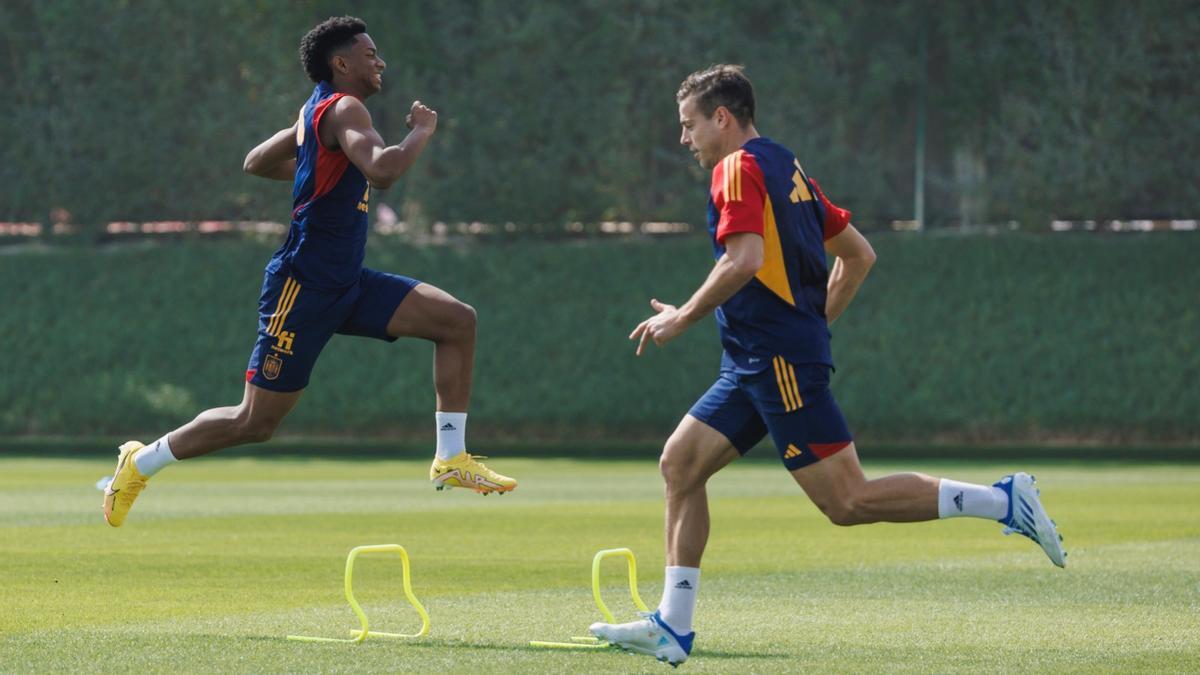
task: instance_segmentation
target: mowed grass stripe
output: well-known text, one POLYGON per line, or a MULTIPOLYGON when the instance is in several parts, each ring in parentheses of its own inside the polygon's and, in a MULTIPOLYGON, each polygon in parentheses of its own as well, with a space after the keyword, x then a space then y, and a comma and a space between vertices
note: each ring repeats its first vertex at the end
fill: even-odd
MULTIPOLYGON (((6 581, 0 593, 9 611, 0 617, 0 670, 103 670, 118 652, 127 664, 151 670, 383 670, 658 671, 660 664, 620 654, 558 654, 527 649, 528 639, 565 639, 597 618, 588 589, 590 557, 599 547, 631 546, 639 555, 642 596, 656 602, 662 577, 661 484, 653 462, 494 462, 523 480, 517 493, 504 497, 434 493, 423 479, 425 463, 225 460, 214 458, 170 468, 154 481, 124 528, 112 531, 98 516, 99 493, 91 485, 108 463, 23 460, 0 460, 0 545, 6 581), (402 542, 413 557, 413 586, 434 619, 430 641, 417 644, 374 643, 345 649, 286 644, 282 633, 338 634, 355 624, 340 592, 344 555, 354 544, 402 542), (45 512, 47 525, 27 523, 45 512)), ((1200 557, 1199 466, 1119 467, 1040 466, 1036 472, 1052 513, 1066 532, 1071 567, 1055 570, 1031 541, 999 535, 999 525, 964 519, 941 523, 838 528, 829 525, 776 464, 763 463, 735 466, 712 481, 713 538, 707 554, 698 617, 700 640, 689 669, 713 671, 1029 669, 1182 669, 1200 649, 1195 563, 1200 557)), ((377 630, 412 628, 417 618, 400 598, 398 562, 368 557, 356 577, 357 591, 377 630)), ((905 468, 989 483, 1006 467, 917 463, 905 468)), ((629 606, 620 564, 606 567, 606 599, 613 608, 629 606)), ((867 466, 871 476, 892 469, 867 466)))

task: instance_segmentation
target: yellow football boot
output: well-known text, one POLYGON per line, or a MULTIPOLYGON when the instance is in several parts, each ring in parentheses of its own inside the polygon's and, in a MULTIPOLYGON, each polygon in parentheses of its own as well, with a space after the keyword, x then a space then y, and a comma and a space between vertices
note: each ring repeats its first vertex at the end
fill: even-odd
POLYGON ((487 457, 470 455, 464 450, 452 459, 444 461, 436 457, 430 469, 430 479, 437 490, 453 487, 470 489, 484 495, 494 492, 502 494, 516 488, 517 480, 497 473, 476 460, 487 457))
POLYGON ((104 494, 103 508, 104 516, 109 525, 113 527, 121 527, 131 506, 146 484, 148 477, 139 472, 133 459, 135 454, 144 447, 142 443, 135 441, 128 441, 120 446, 116 471, 104 494))

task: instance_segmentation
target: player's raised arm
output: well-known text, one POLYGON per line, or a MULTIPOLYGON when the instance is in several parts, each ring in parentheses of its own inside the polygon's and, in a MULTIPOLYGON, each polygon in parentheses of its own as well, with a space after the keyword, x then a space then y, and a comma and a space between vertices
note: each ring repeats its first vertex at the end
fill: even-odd
POLYGON ((381 189, 389 187, 411 167, 423 151, 437 124, 437 112, 415 100, 406 121, 411 131, 400 144, 387 147, 378 132, 374 129, 370 115, 363 103, 355 98, 347 96, 337 102, 333 111, 331 132, 338 145, 346 154, 348 158, 363 174, 372 186, 381 189))
POLYGON ((296 167, 296 124, 281 130, 251 150, 245 158, 243 168, 246 173, 275 180, 290 181, 294 179, 296 167))
POLYGON ((838 318, 850 303, 876 260, 876 255, 868 240, 852 225, 846 224, 842 231, 825 242, 825 250, 837 257, 830 273, 827 289, 826 312, 827 322, 831 324, 838 318))

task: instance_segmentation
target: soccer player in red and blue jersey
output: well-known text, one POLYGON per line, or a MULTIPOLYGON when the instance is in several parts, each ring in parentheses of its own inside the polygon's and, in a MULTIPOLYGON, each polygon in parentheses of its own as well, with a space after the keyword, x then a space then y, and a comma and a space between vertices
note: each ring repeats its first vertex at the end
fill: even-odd
POLYGON ((709 478, 770 434, 784 465, 808 496, 835 525, 921 521, 958 516, 993 519, 1039 543, 1054 564, 1065 566, 1065 552, 1028 473, 1014 473, 987 487, 910 473, 866 480, 849 430, 829 388, 832 359, 828 326, 847 308, 876 258, 870 244, 849 222, 850 213, 831 204, 791 151, 757 133, 753 88, 739 66, 719 65, 689 75, 677 93, 682 134, 681 141, 712 174, 708 214, 716 264, 700 288, 679 308, 651 299, 656 314, 638 325, 632 333, 640 356, 648 341, 662 347, 710 312, 715 312, 724 351, 717 380, 690 410, 665 445, 660 464, 666 485, 666 569, 663 599, 654 615, 627 624, 592 624, 592 633, 612 643, 676 664, 688 658, 694 637, 692 626, 701 559, 710 531, 705 485, 709 478), (826 268, 826 253, 836 257, 831 271, 826 268))
POLYGON ((410 132, 399 145, 385 146, 363 102, 381 89, 385 64, 361 19, 337 16, 318 25, 303 38, 300 51, 304 69, 316 86, 294 123, 254 148, 246 157, 244 169, 254 175, 293 182, 293 210, 288 238, 267 264, 259 302, 258 335, 247 367, 243 401, 239 405, 208 410, 146 447, 134 440, 121 445, 116 472, 105 491, 104 514, 109 525, 120 526, 148 478, 168 464, 240 444, 266 441, 298 401, 320 352, 335 333, 393 341, 402 336, 434 341, 437 447, 429 478, 437 488, 462 487, 484 494, 514 490, 517 481, 490 470, 466 451, 465 428, 473 368, 476 311, 433 285, 363 267, 371 189, 389 187, 412 167, 437 127, 437 113, 416 100, 407 119, 410 132))

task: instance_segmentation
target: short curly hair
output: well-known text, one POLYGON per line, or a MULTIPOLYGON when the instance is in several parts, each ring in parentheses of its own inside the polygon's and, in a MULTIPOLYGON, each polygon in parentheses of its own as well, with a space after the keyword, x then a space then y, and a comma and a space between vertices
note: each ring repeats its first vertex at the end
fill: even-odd
POLYGON ((331 81, 333 76, 329 61, 334 52, 355 43, 356 36, 366 32, 366 23, 357 18, 349 16, 329 18, 316 26, 302 38, 299 50, 302 64, 307 75, 314 82, 331 81))
POLYGON ((726 107, 742 127, 754 121, 755 111, 755 101, 753 87, 740 65, 718 64, 690 74, 681 84, 676 96, 677 102, 681 102, 693 95, 697 96, 697 106, 706 118, 710 118, 718 107, 722 106, 726 107))

